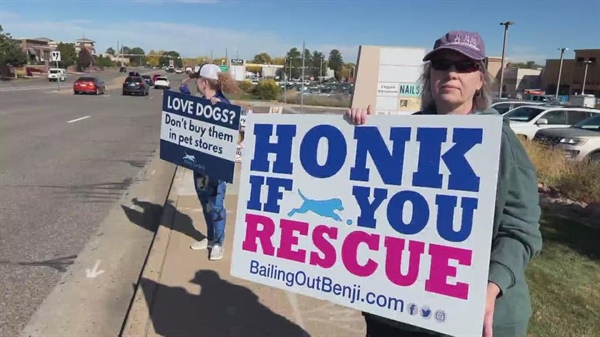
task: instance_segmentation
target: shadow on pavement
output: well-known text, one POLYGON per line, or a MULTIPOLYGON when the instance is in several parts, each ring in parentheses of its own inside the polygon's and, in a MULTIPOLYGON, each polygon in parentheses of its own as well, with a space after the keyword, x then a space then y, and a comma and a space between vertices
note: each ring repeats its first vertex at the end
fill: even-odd
POLYGON ((121 206, 129 221, 143 228, 152 232, 155 232, 160 224, 161 218, 163 213, 174 215, 174 219, 169 219, 165 224, 172 225, 176 222, 176 226, 170 228, 198 241, 207 237, 195 228, 191 218, 189 216, 178 211, 173 204, 167 201, 167 202, 164 206, 144 201, 141 201, 136 198, 133 198, 132 203, 143 210, 141 212, 123 205, 121 206))
POLYGON ((223 280, 214 270, 199 270, 191 282, 201 287, 200 294, 190 293, 185 288, 166 286, 147 279, 141 278, 140 283, 148 305, 155 332, 159 335, 167 337, 186 336, 226 336, 230 337, 247 336, 276 337, 305 337, 309 334, 287 318, 275 313, 259 302, 258 297, 249 289, 223 280))

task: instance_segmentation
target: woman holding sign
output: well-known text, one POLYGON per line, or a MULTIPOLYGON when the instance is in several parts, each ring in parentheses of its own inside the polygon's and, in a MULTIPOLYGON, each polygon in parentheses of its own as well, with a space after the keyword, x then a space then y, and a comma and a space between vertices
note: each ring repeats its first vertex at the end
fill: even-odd
MULTIPOLYGON (((202 173, 194 172, 194 179, 195 187, 198 197, 203 208, 207 226, 207 238, 206 238, 191 245, 191 249, 196 250, 210 249, 209 260, 219 260, 223 258, 223 245, 225 233, 226 217, 226 211, 224 203, 226 192, 226 182, 212 179, 208 176, 202 173)), ((197 78, 197 90, 205 98, 210 100, 213 105, 219 102, 230 104, 230 102, 225 96, 223 91, 237 93, 237 86, 229 74, 221 72, 219 66, 212 64, 205 64, 195 76, 191 76, 191 78, 197 78)))
MULTIPOLYGON (((540 211, 536 171, 519 140, 505 121, 503 126, 494 221, 493 233, 486 302, 482 335, 486 337, 497 336, 521 337, 526 335, 527 325, 532 312, 528 287, 526 282, 525 271, 531 258, 541 250, 542 239, 539 227, 540 211)), ((422 59, 426 62, 422 76, 423 88, 421 92, 422 110, 415 114, 444 115, 499 114, 490 107, 489 80, 486 72, 484 42, 478 33, 459 31, 451 31, 436 41, 433 50, 422 59)), ((440 336, 439 333, 365 313, 368 337, 399 336, 440 336)), ((363 124, 372 111, 370 106, 366 109, 351 108, 347 114, 354 123, 363 124)))

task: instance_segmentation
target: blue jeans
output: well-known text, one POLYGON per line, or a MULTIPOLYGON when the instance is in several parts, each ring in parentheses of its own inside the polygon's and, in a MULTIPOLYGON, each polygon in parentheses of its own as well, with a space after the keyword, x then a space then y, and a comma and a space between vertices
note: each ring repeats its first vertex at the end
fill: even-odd
POLYGON ((226 219, 226 211, 224 203, 226 192, 226 182, 212 179, 205 175, 200 173, 194 172, 194 185, 203 210, 204 215, 207 226, 207 239, 217 245, 222 245, 224 240, 226 219))

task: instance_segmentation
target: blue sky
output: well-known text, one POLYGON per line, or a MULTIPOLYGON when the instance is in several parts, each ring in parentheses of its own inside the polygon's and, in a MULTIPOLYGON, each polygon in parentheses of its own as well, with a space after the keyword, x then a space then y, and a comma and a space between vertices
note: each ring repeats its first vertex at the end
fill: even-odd
MULTIPOLYGON (((301 47, 304 40, 308 49, 328 52, 333 48, 339 49, 347 62, 355 62, 358 46, 362 44, 431 47, 435 39, 449 30, 457 29, 477 31, 484 37, 488 56, 501 56, 503 29, 498 23, 509 20, 516 23, 509 28, 507 57, 516 61, 534 60, 543 63, 546 58, 558 58, 558 46, 573 49, 600 48, 600 0, 543 1, 447 0, 396 1, 334 0, 237 0, 124 0, 118 1, 74 0, 2 0, 0 7, 0 24, 15 37, 48 37, 57 40, 72 41, 83 36, 96 40, 99 52, 116 46, 118 40, 128 46, 139 46, 148 51, 152 49, 178 50, 185 56, 209 55, 212 49, 214 57, 224 56, 226 47, 230 56, 248 58, 263 51, 275 56, 282 56, 292 47, 301 47)), ((572 52, 565 57, 574 57, 572 52)))

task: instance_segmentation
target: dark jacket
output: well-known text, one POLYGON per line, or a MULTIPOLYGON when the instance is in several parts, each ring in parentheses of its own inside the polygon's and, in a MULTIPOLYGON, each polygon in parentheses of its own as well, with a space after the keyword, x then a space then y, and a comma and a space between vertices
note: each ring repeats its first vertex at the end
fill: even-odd
MULTIPOLYGON (((494 336, 525 337, 529 319, 532 313, 529 291, 525 276, 525 271, 529 262, 542 248, 542 239, 539 227, 539 220, 541 215, 536 172, 524 148, 506 120, 503 122, 498 179, 489 274, 488 281, 497 284, 501 291, 496 301, 494 316, 494 336)), ((419 331, 425 332, 427 330, 366 313, 363 313, 368 321, 380 322, 394 326, 400 330, 419 331)), ((501 118, 496 110, 490 109, 476 114, 495 115, 501 118)), ((436 111, 422 111, 415 114, 436 114, 436 111)), ((429 332, 434 336, 444 336, 435 332, 429 332)))

